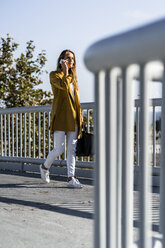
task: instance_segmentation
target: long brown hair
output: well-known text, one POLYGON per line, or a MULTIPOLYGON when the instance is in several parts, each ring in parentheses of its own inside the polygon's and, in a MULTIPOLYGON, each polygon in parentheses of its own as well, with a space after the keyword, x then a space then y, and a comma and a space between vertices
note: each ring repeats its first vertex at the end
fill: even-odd
POLYGON ((62 58, 63 60, 67 52, 71 52, 73 54, 74 58, 74 62, 73 67, 69 69, 69 74, 72 74, 73 80, 72 82, 75 88, 78 90, 77 74, 76 71, 76 60, 74 52, 70 51, 72 50, 67 49, 65 50, 63 50, 60 55, 57 62, 57 69, 58 71, 62 71, 62 67, 60 63, 60 61, 62 58))

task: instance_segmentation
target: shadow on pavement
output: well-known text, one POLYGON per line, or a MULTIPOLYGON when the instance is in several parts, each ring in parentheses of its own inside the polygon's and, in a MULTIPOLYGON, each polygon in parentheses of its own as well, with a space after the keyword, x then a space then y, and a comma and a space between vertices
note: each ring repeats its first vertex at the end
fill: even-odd
POLYGON ((0 197, 0 202, 9 204, 13 204, 25 206, 37 208, 38 209, 50 211, 63 214, 79 217, 83 218, 92 219, 93 219, 93 214, 88 212, 84 212, 79 210, 71 209, 66 208, 57 206, 53 206, 49 204, 37 202, 21 200, 13 199, 12 198, 0 197))
POLYGON ((27 183, 29 184, 23 183, 19 184, 15 184, 9 183, 11 184, 0 184, 0 188, 37 188, 35 189, 39 188, 37 189, 43 188, 45 189, 52 188, 50 189, 54 188, 58 189, 62 188, 60 189, 64 188, 71 189, 66 186, 56 186, 53 184, 49 186, 46 184, 32 183, 33 184, 27 183))

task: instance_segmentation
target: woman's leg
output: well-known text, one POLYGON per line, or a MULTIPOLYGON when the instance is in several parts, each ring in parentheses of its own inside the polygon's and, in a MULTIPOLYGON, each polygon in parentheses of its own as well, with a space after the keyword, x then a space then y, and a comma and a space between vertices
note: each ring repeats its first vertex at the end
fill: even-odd
POLYGON ((55 142, 54 149, 51 151, 50 151, 44 164, 44 168, 45 166, 48 170, 50 168, 53 162, 56 158, 56 157, 60 155, 64 152, 65 144, 65 132, 61 131, 55 131, 54 136, 55 134, 54 140, 55 138, 55 142))
POLYGON ((75 155, 77 140, 77 135, 78 129, 76 125, 76 131, 74 132, 67 132, 67 166, 68 174, 68 178, 74 177, 75 175, 75 169, 76 157, 75 159, 76 155, 75 155))
POLYGON ((75 178, 75 172, 76 156, 75 154, 77 142, 77 134, 78 130, 76 125, 76 131, 74 132, 68 132, 67 135, 67 161, 68 179, 68 184, 67 182, 68 187, 81 188, 84 186, 75 178))

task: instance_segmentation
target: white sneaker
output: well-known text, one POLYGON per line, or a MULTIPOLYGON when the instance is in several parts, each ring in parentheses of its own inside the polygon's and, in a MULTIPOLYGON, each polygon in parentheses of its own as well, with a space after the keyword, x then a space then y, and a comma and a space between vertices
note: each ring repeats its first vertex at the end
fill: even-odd
POLYGON ((79 180, 74 177, 72 177, 72 180, 68 181, 67 184, 68 187, 77 188, 82 188, 83 186, 79 181, 79 180))
POLYGON ((42 168, 42 164, 41 163, 40 168, 41 178, 44 182, 49 183, 50 181, 49 174, 49 170, 46 170, 42 168))

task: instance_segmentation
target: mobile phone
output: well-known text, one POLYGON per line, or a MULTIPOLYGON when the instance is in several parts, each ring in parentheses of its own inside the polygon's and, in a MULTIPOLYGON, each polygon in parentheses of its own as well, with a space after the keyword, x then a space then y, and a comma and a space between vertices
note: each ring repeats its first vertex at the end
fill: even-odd
POLYGON ((61 58, 59 63, 62 65, 63 62, 63 58, 62 60, 61 58))

